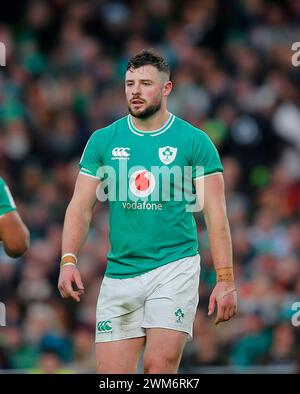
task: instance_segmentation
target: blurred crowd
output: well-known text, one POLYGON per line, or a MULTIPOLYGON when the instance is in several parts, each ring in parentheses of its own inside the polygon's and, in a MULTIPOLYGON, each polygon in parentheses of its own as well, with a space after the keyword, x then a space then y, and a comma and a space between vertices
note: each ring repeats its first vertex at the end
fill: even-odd
POLYGON ((127 113, 124 91, 124 75, 128 58, 143 48, 154 48, 167 58, 171 66, 174 89, 169 100, 168 110, 207 132, 218 148, 224 165, 228 214, 232 232, 235 272, 239 297, 239 314, 233 320, 215 327, 212 318, 207 317, 208 300, 215 278, 203 217, 196 214, 202 263, 199 307, 194 326, 194 339, 186 347, 182 361, 182 370, 202 366, 230 366, 275 365, 300 370, 300 327, 292 326, 293 303, 300 302, 300 71, 291 64, 291 45, 300 38, 300 0, 267 1, 259 0, 143 0, 111 0, 59 0, 37 1, 24 1, 0 16, 0 41, 6 44, 6 67, 0 67, 0 173, 9 185, 19 211, 31 232, 31 248, 21 259, 9 259, 0 249, 0 301, 6 305, 6 327, 0 327, 0 369, 26 371, 30 373, 54 372, 59 373, 90 372, 95 370, 94 353, 95 307, 109 249, 107 204, 97 203, 89 237, 81 252, 79 264, 86 292, 79 304, 60 298, 57 287, 61 249, 61 235, 65 210, 71 197, 78 170, 77 164, 85 144, 93 131, 107 125, 127 113))

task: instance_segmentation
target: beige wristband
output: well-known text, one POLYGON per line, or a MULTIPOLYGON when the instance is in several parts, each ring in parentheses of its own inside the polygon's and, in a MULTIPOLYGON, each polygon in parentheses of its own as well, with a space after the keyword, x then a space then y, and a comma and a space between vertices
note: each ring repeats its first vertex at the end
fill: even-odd
POLYGON ((60 267, 62 267, 66 265, 72 265, 76 266, 77 262, 77 256, 71 253, 67 253, 62 256, 60 264, 60 267))
POLYGON ((230 267, 226 267, 218 268, 216 270, 217 278, 217 282, 234 282, 234 279, 233 268, 231 265, 230 267))

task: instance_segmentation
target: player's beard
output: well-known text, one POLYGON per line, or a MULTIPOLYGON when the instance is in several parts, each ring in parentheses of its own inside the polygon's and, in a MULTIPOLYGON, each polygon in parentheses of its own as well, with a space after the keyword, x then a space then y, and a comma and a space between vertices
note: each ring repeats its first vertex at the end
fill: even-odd
POLYGON ((158 104, 152 105, 149 106, 142 111, 141 112, 135 111, 137 112, 132 111, 131 107, 129 106, 128 105, 128 109, 131 115, 137 118, 144 119, 145 119, 153 115, 160 110, 161 106, 161 100, 158 104))

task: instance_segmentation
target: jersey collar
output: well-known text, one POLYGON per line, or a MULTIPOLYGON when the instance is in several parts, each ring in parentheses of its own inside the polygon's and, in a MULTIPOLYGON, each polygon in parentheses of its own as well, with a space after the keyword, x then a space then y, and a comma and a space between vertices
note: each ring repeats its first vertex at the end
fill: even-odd
POLYGON ((135 134, 141 136, 150 135, 148 136, 154 137, 163 133, 169 129, 173 123, 175 119, 175 115, 171 113, 168 119, 164 125, 159 129, 151 131, 146 131, 138 129, 134 126, 132 119, 132 115, 131 117, 130 113, 127 117, 128 125, 130 130, 135 134))

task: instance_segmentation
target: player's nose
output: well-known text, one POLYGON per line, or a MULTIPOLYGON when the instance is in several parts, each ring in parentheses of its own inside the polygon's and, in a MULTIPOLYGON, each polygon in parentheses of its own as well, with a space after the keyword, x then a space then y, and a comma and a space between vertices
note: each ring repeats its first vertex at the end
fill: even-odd
POLYGON ((139 97, 141 94, 141 88, 139 84, 137 84, 133 86, 132 91, 132 98, 139 98, 139 97))

